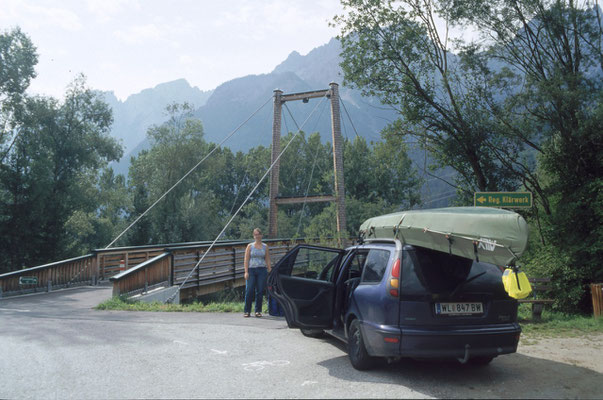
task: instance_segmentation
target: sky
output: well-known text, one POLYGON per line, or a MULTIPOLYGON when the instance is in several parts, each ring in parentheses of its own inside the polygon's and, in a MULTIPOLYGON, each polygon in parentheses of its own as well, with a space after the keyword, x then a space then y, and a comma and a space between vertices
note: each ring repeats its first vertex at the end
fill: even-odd
POLYGON ((18 26, 30 37, 37 49, 39 60, 36 70, 37 74, 29 89, 30 93, 62 97, 68 84, 80 73, 85 74, 89 86, 95 89, 114 92, 122 101, 128 96, 161 83, 184 78, 192 85, 204 90, 210 90, 231 79, 252 74, 269 73, 294 50, 304 55, 314 48, 323 45, 339 32, 328 25, 334 15, 343 12, 338 0, 70 0, 51 1, 0 0, 0 31, 6 31, 18 26))

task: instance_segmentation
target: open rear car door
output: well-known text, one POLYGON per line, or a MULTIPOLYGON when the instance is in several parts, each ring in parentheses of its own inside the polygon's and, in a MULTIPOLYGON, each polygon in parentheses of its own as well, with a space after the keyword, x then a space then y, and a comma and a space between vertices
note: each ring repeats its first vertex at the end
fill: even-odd
POLYGON ((283 257, 274 267, 268 277, 268 291, 283 307, 289 328, 315 329, 328 329, 332 328, 335 291, 334 276, 344 254, 344 250, 319 246, 305 245, 298 245, 283 257))

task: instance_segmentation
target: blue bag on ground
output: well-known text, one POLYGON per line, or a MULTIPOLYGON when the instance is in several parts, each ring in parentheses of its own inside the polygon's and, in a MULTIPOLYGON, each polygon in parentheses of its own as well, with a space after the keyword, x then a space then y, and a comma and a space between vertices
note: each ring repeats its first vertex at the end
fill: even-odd
POLYGON ((283 316, 285 315, 283 310, 281 306, 277 301, 276 299, 269 295, 268 298, 268 303, 269 315, 274 316, 283 316))

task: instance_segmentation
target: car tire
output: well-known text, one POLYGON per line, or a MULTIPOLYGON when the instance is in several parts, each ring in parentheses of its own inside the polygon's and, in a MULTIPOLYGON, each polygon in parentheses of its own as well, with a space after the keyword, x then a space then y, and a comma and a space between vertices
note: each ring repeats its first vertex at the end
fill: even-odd
POLYGON ((470 358, 468 362, 470 365, 475 366, 485 366, 489 364, 494 358, 495 357, 490 357, 484 356, 482 357, 478 357, 470 358))
POLYGON ((360 326, 360 322, 357 320, 353 320, 349 328, 348 345, 348 354, 353 367, 358 370, 366 370, 375 366, 376 358, 369 355, 366 349, 360 326))
POLYGON ((321 329, 300 329, 301 332, 304 336, 312 338, 320 338, 324 336, 324 331, 321 329))

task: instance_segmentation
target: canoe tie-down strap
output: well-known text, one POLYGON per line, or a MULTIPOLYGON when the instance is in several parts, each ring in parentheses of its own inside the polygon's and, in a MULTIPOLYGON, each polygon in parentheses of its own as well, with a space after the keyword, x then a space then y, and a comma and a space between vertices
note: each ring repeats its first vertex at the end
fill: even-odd
POLYGON ((406 214, 403 214, 400 220, 397 225, 393 227, 394 235, 394 236, 398 236, 397 235, 400 230, 400 227, 403 221, 406 214))
POLYGON ((476 262, 479 262, 478 249, 478 241, 473 241, 473 246, 475 258, 476 262))
POLYGON ((449 254, 452 255, 452 246, 453 240, 450 235, 447 235, 445 236, 448 242, 449 248, 449 254))

